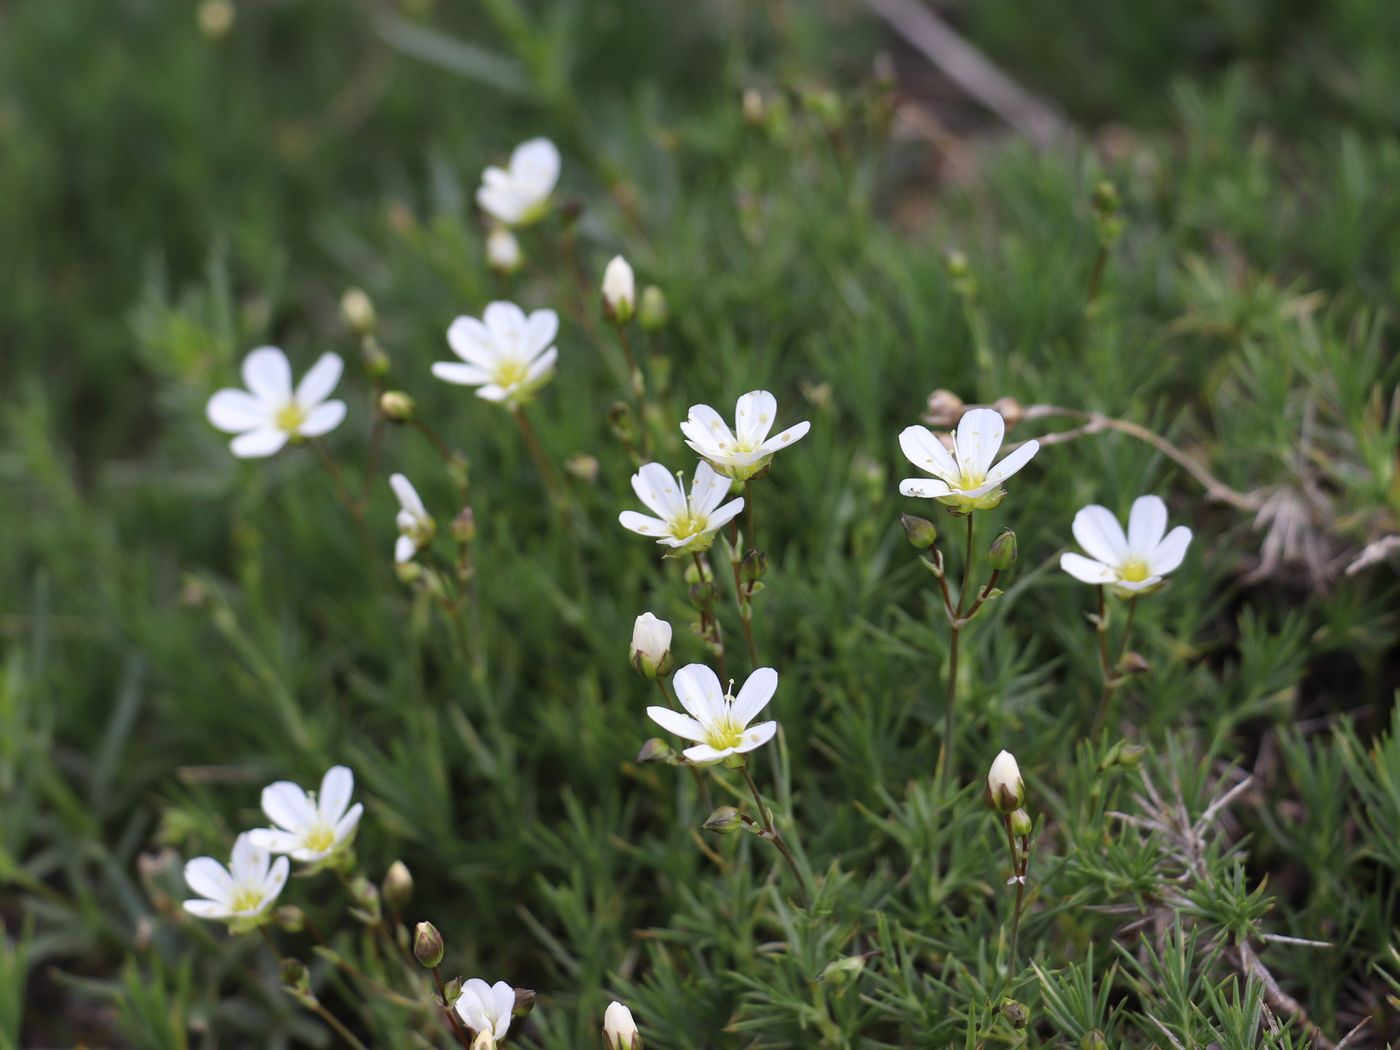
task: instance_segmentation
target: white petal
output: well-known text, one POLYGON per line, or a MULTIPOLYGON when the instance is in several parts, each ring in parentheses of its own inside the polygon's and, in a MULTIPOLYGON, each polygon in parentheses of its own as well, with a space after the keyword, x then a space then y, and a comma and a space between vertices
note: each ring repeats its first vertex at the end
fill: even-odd
POLYGON ((232 917, 232 912, 225 903, 208 900, 193 899, 182 902, 185 910, 199 918, 213 920, 224 920, 232 917))
POLYGON ((1158 574, 1139 581, 1116 580, 1113 585, 1116 590, 1123 592, 1137 592, 1155 588, 1162 583, 1162 577, 1158 574))
POLYGON ((317 799, 319 817, 327 823, 334 824, 344 815, 353 792, 354 780, 352 770, 342 765, 332 767, 324 774, 317 799))
POLYGON ((957 459, 965 475, 987 475, 1004 438, 1005 425, 1002 416, 993 409, 979 408, 967 411, 960 419, 954 433, 957 459))
POLYGON ((765 453, 771 453, 794 443, 807 434, 810 428, 810 422, 804 421, 789 428, 766 440, 759 450, 765 453))
POLYGON ((295 833, 279 829, 254 829, 248 833, 252 841, 261 848, 273 854, 289 854, 301 848, 301 838, 295 833))
POLYGON ((401 473, 390 474, 389 482, 401 507, 419 518, 427 517, 426 509, 418 493, 407 477, 401 473))
POLYGON ((516 304, 506 301, 495 301, 488 304, 483 313, 483 323, 498 343, 513 349, 519 347, 527 322, 523 310, 516 304))
POLYGON ((1040 446, 1037 440, 1032 439, 1023 443, 1011 452, 987 474, 987 482, 993 486, 999 485, 1024 467, 1037 453, 1040 446))
POLYGON ((479 387, 475 392, 478 397, 494 403, 506 402, 510 397, 514 388, 508 389, 497 384, 493 383, 479 387))
POLYGON ((729 748, 718 750, 707 744, 698 744, 689 748, 684 749, 682 753, 692 763, 703 765, 715 763, 736 752, 734 748, 729 748))
POLYGON ((659 463, 652 462, 643 465, 631 479, 633 490, 644 505, 666 521, 684 517, 688 511, 685 495, 677 478, 659 463))
POLYGON ((1095 559, 1106 564, 1117 565, 1122 562, 1127 551, 1127 540, 1117 520, 1107 508, 1099 505, 1089 505, 1077 512, 1072 525, 1073 535, 1082 548, 1095 559))
POLYGON ((745 753, 753 750, 768 742, 775 734, 779 723, 771 720, 748 729, 743 733, 740 744, 733 749, 738 753, 745 753))
POLYGON ((230 868, 230 874, 236 884, 247 885, 260 882, 265 878, 271 859, 270 852, 259 844, 249 831, 238 835, 233 847, 230 868))
POLYGON ((364 808, 362 803, 357 803, 348 809, 345 813, 335 824, 333 829, 336 843, 344 842, 356 829, 363 814, 364 808))
POLYGON ((723 716, 725 710, 724 687, 713 670, 704 664, 693 663, 680 668, 673 677, 673 687, 678 700, 686 711, 703 725, 708 726, 723 716))
POLYGON ((709 514, 707 518, 707 532, 717 531, 725 525, 743 510, 746 501, 740 496, 709 514))
POLYGON ((303 789, 289 781, 278 781, 264 788, 261 797, 261 804, 264 812, 273 823, 288 831, 298 833, 313 824, 316 818, 316 810, 303 789))
POLYGON ((937 498, 948 495, 952 492, 946 482, 936 478, 911 478, 900 481, 899 492, 904 496, 924 498, 937 498))
POLYGON ((776 419, 777 406, 775 396, 766 390, 756 390, 741 395, 736 402, 735 432, 740 441, 751 446, 759 445, 768 434, 776 419))
POLYGON ((557 148, 548 138, 538 137, 520 144, 512 153, 509 164, 510 176, 524 183, 533 191, 543 196, 551 192, 557 183, 561 166, 561 158, 557 148))
POLYGON ((321 403, 333 392, 341 377, 343 370, 343 360, 335 353, 325 353, 317 361, 297 386, 295 396, 298 403, 308 408, 321 403))
POLYGON ((185 865, 184 874, 185 881, 191 890, 211 900, 227 902, 231 898, 233 890, 233 881, 227 869, 215 859, 211 857, 198 857, 192 859, 185 865))
POLYGON ((528 369, 523 385, 532 387, 543 377, 552 372, 557 362, 558 354, 557 349, 551 347, 535 359, 528 369))
POLYGON ((436 362, 431 367, 431 372, 433 376, 443 381, 457 385, 472 386, 479 386, 491 382, 491 375, 477 366, 447 362, 436 362))
POLYGON ((956 479, 961 475, 957 464, 949 452, 932 432, 924 426, 911 426, 900 432, 899 441, 901 449, 910 462, 916 466, 942 479, 956 479))
POLYGON ((289 435, 279 428, 269 426, 244 433, 230 441, 230 449, 234 455, 240 458, 263 458, 278 452, 287 442, 289 435))
POLYGON ((700 722, 688 716, 661 706, 650 706, 646 709, 649 717, 666 731, 689 740, 699 742, 705 740, 705 731, 700 722))
POLYGON ((641 535, 653 537, 659 537, 667 535, 668 523, 658 518, 652 517, 633 511, 625 511, 620 513, 619 520, 623 527, 641 535))
POLYGON ((287 356, 281 349, 274 347, 261 347, 248 354, 242 365, 242 373, 246 387, 260 400, 272 404, 283 404, 291 400, 293 391, 291 369, 287 356))
POLYGON ((732 716, 741 726, 745 726, 768 704, 775 692, 778 684, 778 676, 774 668, 762 667, 753 671, 740 690, 733 706, 732 716))
POLYGON ((309 437, 320 436, 331 431, 341 423, 345 417, 347 409, 344 401, 335 400, 324 402, 311 411, 306 419, 298 428, 298 434, 309 437))
POLYGON ((1101 562, 1095 561, 1073 552, 1067 552, 1061 555, 1060 564, 1061 569, 1082 582, 1093 584, 1104 584, 1114 582, 1117 578, 1117 572, 1112 567, 1101 562))
POLYGON ((737 442, 729 427, 715 409, 707 405, 695 405, 690 408, 687 420, 680 425, 682 432, 689 440, 690 445, 703 455, 710 453, 726 455, 734 451, 737 442))
POLYGON ((212 395, 206 406, 206 414, 210 423, 218 429, 227 433, 239 433, 260 428, 270 423, 272 412, 262 401, 245 391, 231 388, 221 390, 212 395))
POLYGON ((1178 526, 1172 529, 1148 557, 1149 569, 1154 575, 1161 576, 1176 569, 1182 562, 1192 538, 1192 532, 1187 526, 1178 526))
POLYGON ((290 866, 290 861, 286 856, 281 856, 274 861, 262 885, 266 903, 273 903, 284 887, 288 877, 290 866))
POLYGON ((459 316, 450 325, 447 334, 449 346, 455 354, 463 360, 488 372, 501 358, 495 338, 482 322, 474 317, 459 316))
POLYGON ((417 544, 410 536, 401 534, 395 541, 394 554, 394 560, 400 564, 410 562, 417 553, 417 544))
POLYGON ((507 983, 503 981, 498 981, 491 987, 493 1011, 496 1016, 495 1036, 498 1040, 504 1038, 507 1032, 513 1012, 515 999, 514 989, 507 983))
POLYGON ((527 318, 523 335, 523 349, 530 358, 536 355, 551 345, 557 335, 559 327, 558 314, 549 308, 533 311, 527 318))
POLYGON ((1166 532, 1168 513, 1165 503, 1156 495, 1145 495, 1137 498, 1131 506, 1127 532, 1127 548, 1135 556, 1145 558, 1151 554, 1161 542, 1166 532))
POLYGON ((717 473, 709 463, 702 461, 697 467, 693 477, 689 498, 689 512, 696 517, 703 517, 709 515, 722 502, 729 491, 730 485, 729 479, 717 473))

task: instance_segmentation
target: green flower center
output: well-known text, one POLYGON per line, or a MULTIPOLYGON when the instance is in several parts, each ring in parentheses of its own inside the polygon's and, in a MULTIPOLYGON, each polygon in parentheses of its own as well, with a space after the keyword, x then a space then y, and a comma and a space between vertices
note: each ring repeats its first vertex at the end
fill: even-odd
POLYGON ((1128 582, 1141 582, 1149 578, 1151 574, 1149 567, 1145 561, 1139 558, 1129 558, 1119 566, 1118 573, 1121 580, 1128 582))
POLYGON ((258 890, 250 888, 239 888, 233 896, 230 902, 230 909, 236 913, 247 913, 255 910, 263 903, 263 894, 258 890))
POLYGON ((708 523, 707 517, 688 513, 669 521, 668 530, 674 539, 688 539, 703 533, 708 523))
POLYGON ((305 422, 307 418, 307 414, 297 402, 293 401, 277 411, 274 417, 274 422, 277 428, 287 433, 292 434, 296 433, 305 422))

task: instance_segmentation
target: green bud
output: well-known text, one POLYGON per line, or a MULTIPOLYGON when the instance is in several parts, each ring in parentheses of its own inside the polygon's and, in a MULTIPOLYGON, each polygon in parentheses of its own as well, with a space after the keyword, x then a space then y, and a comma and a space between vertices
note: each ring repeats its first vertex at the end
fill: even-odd
POLYGON ((407 423, 413 418, 416 408, 416 404, 411 396, 402 391, 390 390, 382 394, 379 401, 379 409, 387 419, 395 423, 407 423))
POLYGON ((1024 808, 1019 808, 1008 817, 1013 835, 1022 838, 1028 837, 1032 830, 1032 820, 1024 808))
POLYGON ((451 532, 453 540, 458 544, 467 545, 475 541, 477 531, 473 509, 467 505, 454 518, 451 525, 451 532))
POLYGON ((1029 1018, 1029 1011, 1025 1005, 1012 999, 1004 999, 1000 1009, 1003 1017, 1012 1027, 1018 1030, 1024 1029, 1028 1026, 1029 1018))
POLYGON ((721 835, 729 835, 744 829, 744 822, 741 813, 733 806, 721 806, 714 810, 706 820, 703 825, 704 830, 721 835))
POLYGON ((658 738, 651 738, 644 743, 635 760, 639 764, 665 762, 670 760, 674 753, 670 745, 665 741, 658 738))
POLYGON ((286 957, 280 963, 280 979, 283 990, 304 1006, 314 1007, 317 1001, 310 985, 308 969, 301 961, 291 957, 286 957))
POLYGON ((741 565, 741 574, 744 581, 753 583, 766 574, 768 559, 765 551, 752 549, 745 556, 741 565))
POLYGON ((988 550, 988 561, 992 568, 998 571, 1005 571, 1011 568, 1017 558, 1017 542, 1015 532, 1009 529, 1004 529, 991 543, 988 550))
POLYGON ((415 584, 423 579, 425 572, 424 568, 416 562, 409 561, 395 564, 395 573, 400 582, 409 585, 415 584))
POLYGON ((1135 651, 1129 650, 1123 654, 1117 662, 1116 669, 1121 676, 1128 676, 1145 673, 1150 670, 1150 664, 1141 654, 1135 651))
POLYGON ((1120 197, 1115 185, 1110 180, 1102 179, 1097 182, 1094 188, 1092 196, 1093 208, 1100 216, 1110 216, 1116 214, 1120 207, 1121 202, 1120 197))
POLYGON ((607 417, 610 428, 615 437, 624 442, 631 442, 635 436, 635 427, 632 411, 626 403, 617 401, 610 406, 607 417))
POLYGON ((654 331, 659 330, 665 326, 669 319, 669 305, 663 292, 655 285, 648 285, 643 289, 638 312, 638 318, 641 325, 645 330, 654 331))
POLYGON ((689 589, 689 598, 692 606, 702 613, 707 612, 714 608, 718 600, 718 591, 713 582, 706 580, 691 585, 689 589))
POLYGON ((970 267, 968 259, 963 251, 956 249, 951 249, 945 253, 945 268, 948 276, 954 279, 962 279, 970 276, 970 267))
POLYGON ((926 549, 932 547, 937 539, 937 531, 933 523, 924 518, 909 514, 901 514, 900 521, 909 543, 917 549, 926 549))
POLYGON ((534 1008, 537 996, 534 990, 522 988, 514 988, 515 999, 512 1014, 514 1018, 522 1018, 528 1015, 534 1008))
POLYGON ((305 927, 305 914, 299 907, 288 905, 277 908, 274 913, 274 921, 279 928, 290 933, 300 932, 305 927))
POLYGON ((466 457, 459 452, 454 452, 448 462, 447 469, 449 480, 460 491, 464 492, 468 489, 469 479, 469 463, 466 457))
POLYGON ((445 954, 445 946, 442 936, 431 922, 419 922, 415 927, 413 947, 414 956, 424 968, 433 969, 440 965, 445 954))
POLYGON ((415 883, 408 868, 401 860, 395 860, 390 866, 384 878, 380 892, 383 899, 394 911, 401 911, 411 900, 415 883))
POLYGON ((1103 1033, 1096 1029, 1091 1031, 1081 1038, 1080 1045, 1081 1050, 1107 1050, 1107 1043, 1103 1033))
POLYGON ((363 364, 366 372, 371 378, 383 378, 390 372, 391 362, 389 357, 372 334, 364 335, 361 347, 363 364))
POLYGON ((362 921, 372 925, 378 922, 382 914, 379 890, 371 880, 362 875, 356 875, 350 882, 350 892, 357 907, 351 909, 352 913, 362 921))
POLYGON ((847 983, 860 975, 866 965, 866 955, 853 955, 832 961, 822 971, 819 980, 830 984, 839 986, 847 983))
POLYGON ((449 1006, 454 1006, 456 1002, 460 999, 462 982, 460 977, 455 977, 445 983, 444 990, 444 1001, 449 1006))

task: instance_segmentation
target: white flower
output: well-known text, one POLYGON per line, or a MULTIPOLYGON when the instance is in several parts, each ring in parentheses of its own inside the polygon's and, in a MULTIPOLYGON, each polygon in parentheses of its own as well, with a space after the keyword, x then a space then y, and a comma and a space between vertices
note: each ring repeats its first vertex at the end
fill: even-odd
POLYGON ((492 302, 486 306, 481 320, 466 316, 457 317, 448 329, 447 338, 452 351, 466 363, 439 362, 432 365, 432 374, 445 382, 476 387, 478 396, 513 408, 527 402, 551 377, 558 355, 553 343, 558 330, 558 316, 553 310, 541 309, 526 315, 520 307, 510 302, 492 302))
POLYGON ((456 1003, 456 1009, 463 1022, 476 1033, 488 1032, 494 1040, 503 1040, 509 1028, 515 1004, 515 993, 513 988, 503 980, 488 986, 484 980, 472 978, 462 986, 461 994, 456 1003))
POLYGON ((749 479, 766 467, 775 452, 802 438, 810 428, 810 423, 804 421, 770 438, 768 434, 774 424, 777 407, 775 396, 765 390, 747 392, 737 399, 735 410, 736 421, 733 432, 714 408, 707 405, 691 406, 687 420, 680 425, 688 445, 722 474, 737 480, 749 479))
POLYGON ((634 272, 631 266, 620 254, 609 262, 605 270, 602 285, 602 295, 609 315, 617 324, 625 324, 634 314, 636 297, 634 272))
POLYGON ((336 766, 328 770, 321 782, 319 796, 288 781, 278 781, 264 788, 261 798, 262 810, 277 827, 249 832, 255 845, 275 853, 289 854, 292 859, 305 863, 318 862, 349 846, 363 811, 363 804, 349 805, 354 785, 353 774, 346 766, 336 766))
POLYGON ((672 626, 666 621, 657 618, 649 611, 636 617, 629 654, 630 662, 636 671, 645 677, 654 678, 666 674, 671 665, 671 646, 673 634, 672 626))
POLYGON ((622 511, 618 520, 626 528, 641 535, 656 537, 659 544, 672 548, 672 556, 703 552, 712 544, 715 532, 743 510, 744 498, 738 498, 720 506, 729 488, 729 481, 714 471, 708 463, 702 462, 697 466, 688 498, 679 475, 673 477, 666 468, 655 462, 644 464, 632 478, 632 488, 640 500, 660 517, 654 517, 631 511, 622 511))
POLYGON ((395 562, 402 563, 410 561, 416 554, 430 543, 434 537, 436 526, 411 482, 401 473, 393 473, 388 480, 401 506, 395 520, 400 533, 395 546, 395 562))
POLYGON ((658 705, 647 708, 649 717, 668 731, 697 743, 682 752, 693 763, 712 764, 733 755, 749 752, 769 741, 776 732, 778 722, 770 720, 749 728, 748 723, 770 702, 778 683, 778 675, 772 668, 762 667, 752 672, 736 698, 725 693, 717 676, 708 666, 691 663, 675 673, 673 684, 677 697, 688 716, 658 705))
POLYGON ((1146 593, 1161 586, 1165 575, 1178 567, 1184 558, 1193 533, 1185 526, 1178 526, 1167 533, 1167 508, 1159 496, 1147 495, 1135 500, 1131 508, 1126 536, 1114 515, 1105 506, 1087 505, 1076 514, 1072 527, 1074 538, 1090 557, 1070 552, 1061 555, 1060 568, 1085 583, 1110 585, 1120 597, 1146 593))
POLYGON ((514 272, 522 265, 523 257, 520 245, 516 237, 506 226, 494 226, 487 235, 486 251, 488 264, 495 270, 506 275, 514 272))
POLYGON ((485 169, 476 199, 481 208, 498 221, 508 226, 529 225, 546 215, 550 197, 557 183, 561 166, 560 155, 554 144, 546 138, 534 138, 515 147, 506 169, 490 166, 485 169))
POLYGON ((995 758, 989 770, 986 789, 989 804, 998 811, 1009 814, 1018 809, 1022 803, 1024 796, 1024 784, 1015 758, 1009 751, 1001 750, 995 758))
POLYGON ((268 851, 255 843, 252 833, 242 833, 235 841, 230 864, 227 868, 212 857, 196 857, 186 864, 184 874, 186 883, 200 898, 184 901, 184 909, 199 918, 230 921, 231 925, 252 926, 275 902, 288 877, 289 861, 284 856, 273 861, 268 851))
POLYGON ((282 448, 289 439, 320 436, 336 428, 346 415, 345 402, 327 399, 337 384, 344 366, 340 357, 332 353, 323 354, 294 389, 289 361, 283 350, 275 347, 261 347, 250 352, 242 363, 242 375, 248 390, 230 388, 217 391, 208 401, 206 411, 209 421, 221 431, 237 435, 229 446, 234 455, 243 458, 268 457, 282 448))
POLYGON ((934 479, 914 478, 903 480, 898 488, 902 495, 934 499, 962 512, 993 508, 1004 498, 1003 482, 1026 465, 1039 449, 1038 440, 1024 442, 993 468, 993 462, 1003 442, 1005 429, 1003 417, 993 409, 978 408, 966 411, 953 434, 954 449, 951 455, 934 434, 924 426, 909 426, 900 435, 900 448, 914 465, 934 475, 934 479))
POLYGON ((636 1024, 628 1007, 620 1002, 614 1001, 607 1007, 604 1017, 603 1033, 607 1050, 641 1050, 641 1041, 636 1024))

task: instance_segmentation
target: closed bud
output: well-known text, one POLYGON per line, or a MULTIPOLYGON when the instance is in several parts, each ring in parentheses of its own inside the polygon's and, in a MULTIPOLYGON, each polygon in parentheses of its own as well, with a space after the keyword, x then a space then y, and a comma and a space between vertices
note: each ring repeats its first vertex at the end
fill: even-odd
POLYGON ((381 896, 391 909, 399 912, 411 901, 414 885, 412 876, 406 865, 400 860, 395 860, 390 866, 381 885, 381 896))
POLYGON ((993 402, 992 408, 1000 414, 1007 426, 1014 426, 1024 418, 1024 409, 1018 400, 1010 397, 1002 397, 993 402))
POLYGON ((965 402, 957 395, 950 390, 939 388, 929 395, 925 419, 936 426, 952 426, 956 424, 965 410, 965 402))
POLYGON ((367 375, 373 378, 383 378, 389 373, 391 366, 390 358, 371 333, 362 339, 361 349, 363 365, 367 375))
POLYGON ((754 126, 761 126, 765 120, 767 109, 763 96, 757 88, 749 88, 744 91, 742 98, 742 110, 744 118, 748 123, 754 126))
POLYGON ((1017 542, 1015 532, 1009 529, 1005 529, 990 543, 988 551, 988 560, 991 567, 998 571, 1005 571, 1011 568, 1017 558, 1017 542))
POLYGON ((350 288, 343 293, 340 302, 341 313, 348 326, 358 335, 365 336, 372 332, 376 325, 376 313, 372 301, 364 291, 358 288, 350 288))
POLYGON ((440 965, 445 953, 445 946, 442 936, 431 922, 420 922, 416 925, 414 933, 413 954, 420 964, 429 969, 434 969, 440 965))
POLYGON ((762 578, 767 569, 768 560, 765 550, 751 549, 745 556, 741 565, 741 573, 744 581, 752 583, 762 578))
POLYGON ((317 1001, 310 984, 307 967, 300 960, 287 956, 280 963, 280 978, 282 989, 304 1006, 314 1007, 317 1001))
POLYGON ((714 608, 718 600, 718 591, 713 582, 706 580, 692 584, 689 590, 689 599, 693 607, 702 613, 707 612, 714 608))
POLYGON ((207 39, 217 40, 226 36, 233 26, 236 16, 236 10, 231 0, 205 0, 198 6, 197 17, 200 30, 207 39))
POLYGON ((636 303, 635 280, 632 266, 619 254, 609 261, 604 273, 602 288, 604 314, 607 319, 618 325, 625 325, 634 315, 636 303))
POLYGON ((629 1008, 621 1002, 614 1001, 607 1008, 604 1015, 603 1035, 607 1050, 643 1050, 642 1040, 629 1008))
POLYGON ((523 263, 523 255, 518 240, 510 230, 504 227, 497 226, 492 228, 487 237, 486 254, 488 265, 499 274, 508 275, 518 270, 523 263))
POLYGON ((648 285, 643 290, 638 311, 638 318, 642 327, 649 331, 655 331, 664 327, 669 319, 669 307, 667 299, 661 289, 655 285, 648 285))
POLYGON ((1028 1026, 1029 1012, 1025 1005, 1012 999, 1004 999, 1000 1008, 1003 1018, 1015 1029, 1021 1030, 1028 1026))
POLYGON ((674 753, 670 745, 665 741, 658 738, 650 738, 644 743, 635 760, 639 764, 655 763, 669 761, 674 753))
POLYGON ((451 534, 454 542, 464 545, 471 544, 476 539, 477 529, 473 509, 467 505, 454 518, 451 524, 451 534))
POLYGON ((1107 1042, 1102 1032, 1096 1029, 1083 1036, 1080 1041, 1080 1046, 1081 1050, 1107 1050, 1107 1042))
POLYGON ((648 611, 636 617, 629 653, 629 660, 634 670, 640 675, 649 679, 656 679, 669 673, 672 665, 671 647, 673 632, 671 625, 666 621, 658 618, 648 611))
POLYGON ((566 470, 570 475, 591 486, 595 484, 599 475, 600 465, 596 457, 583 453, 577 453, 568 457, 564 465, 566 470))
POLYGON ((512 1016, 516 1018, 522 1018, 528 1015, 535 1006, 537 995, 534 990, 523 988, 514 988, 514 1004, 512 1010, 512 1016))
POLYGON ((1116 669, 1120 675, 1127 676, 1141 674, 1150 670, 1150 664, 1142 654, 1133 650, 1129 650, 1122 655, 1117 662, 1116 669))
POLYGON ((1011 830, 1014 835, 1021 838, 1029 837, 1032 830, 1032 819, 1024 808, 1020 808, 1010 815, 1009 821, 1011 830))
POLYGON ((461 997, 461 988, 462 982, 460 977, 455 977, 445 983, 443 990, 443 996, 445 1003, 449 1006, 454 1006, 461 997))
POLYGON ((380 410, 387 419, 395 423, 405 423, 411 420, 415 414, 416 405, 412 397, 403 391, 391 390, 385 392, 380 396, 379 405, 380 410))
POLYGON ((279 928, 290 933, 300 932, 305 926, 305 913, 299 908, 292 905, 286 905, 276 909, 274 913, 274 921, 279 928))
POLYGON ((381 906, 379 890, 371 880, 362 875, 357 875, 351 880, 350 889, 353 900, 358 907, 371 922, 377 921, 381 913, 381 906))
POLYGON ((867 957, 863 955, 853 955, 832 961, 823 970, 819 979, 824 982, 838 986, 849 982, 859 975, 864 969, 867 957))
POLYGON ((626 442, 632 441, 635 435, 634 421, 631 409, 626 403, 619 401, 613 403, 608 410, 608 423, 614 435, 620 440, 626 442))
POLYGON ((744 825, 742 815, 734 806, 722 806, 715 809, 706 820, 703 825, 704 830, 721 835, 730 835, 743 829, 744 825))
POLYGON ((1003 750, 996 756, 987 776, 986 799, 989 806, 1001 813, 1010 815, 1020 808, 1024 800, 1024 784, 1015 758, 1009 751, 1003 750))
POLYGON ((951 249, 945 253, 945 268, 948 275, 955 279, 966 278, 970 273, 969 262, 965 253, 957 249, 951 249))
POLYGON ((910 544, 917 549, 926 549, 932 547, 937 539, 937 530, 932 522, 924 518, 909 514, 901 514, 900 521, 910 544))
POLYGON ((424 578, 426 570, 416 562, 411 561, 407 562, 400 562, 395 564, 395 573, 400 582, 409 585, 415 584, 424 578))
POLYGON ((1092 199, 1094 209, 1100 216, 1110 216, 1116 214, 1119 209, 1121 201, 1115 185, 1110 180, 1102 179, 1097 182, 1093 190, 1092 199))

